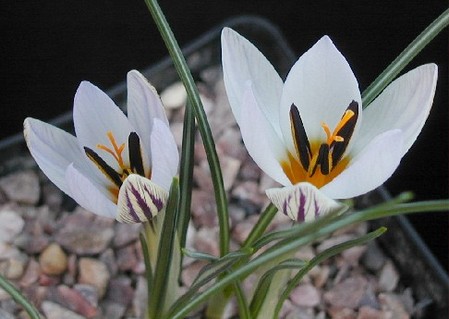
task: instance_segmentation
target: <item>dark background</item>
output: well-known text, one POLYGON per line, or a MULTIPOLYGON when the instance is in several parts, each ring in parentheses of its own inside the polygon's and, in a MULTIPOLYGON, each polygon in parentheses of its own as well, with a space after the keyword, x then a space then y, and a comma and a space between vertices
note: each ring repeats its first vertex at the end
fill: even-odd
MULTIPOLYGON (((166 56, 166 50, 150 17, 143 0, 48 0, 44 1, 3 1, 0 5, 0 36, 1 46, 0 139, 21 131, 23 119, 30 116, 46 120, 71 109, 74 93, 80 81, 86 79, 105 89, 125 79, 127 71, 134 68, 142 69, 166 56)), ((362 90, 435 18, 447 8, 447 2, 442 0, 374 1, 355 0, 351 1, 294 1, 269 0, 261 1, 173 0, 160 3, 181 45, 186 44, 227 18, 243 14, 255 14, 268 18, 279 27, 298 57, 323 35, 328 34, 349 61, 358 79, 362 90)), ((448 198, 448 30, 439 35, 406 69, 432 61, 439 65, 439 82, 432 112, 418 141, 404 158, 401 165, 386 185, 394 195, 404 190, 413 190, 418 200, 448 198)), ((447 213, 413 215, 411 220, 447 270, 448 242, 448 220, 447 213)))

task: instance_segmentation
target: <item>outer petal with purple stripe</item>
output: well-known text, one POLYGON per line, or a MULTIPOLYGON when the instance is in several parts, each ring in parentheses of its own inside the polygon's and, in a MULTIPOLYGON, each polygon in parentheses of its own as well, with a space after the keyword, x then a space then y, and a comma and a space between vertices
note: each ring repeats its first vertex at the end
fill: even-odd
POLYGON ((124 182, 120 189, 118 201, 118 213, 116 218, 119 222, 130 223, 136 223, 149 221, 160 212, 161 212, 168 198, 168 192, 150 180, 137 174, 130 174, 124 182))
POLYGON ((279 211, 283 213, 295 221, 300 222, 312 221, 323 215, 345 209, 347 206, 328 197, 321 192, 313 185, 307 182, 303 182, 295 185, 279 188, 273 188, 266 190, 266 194, 279 211))

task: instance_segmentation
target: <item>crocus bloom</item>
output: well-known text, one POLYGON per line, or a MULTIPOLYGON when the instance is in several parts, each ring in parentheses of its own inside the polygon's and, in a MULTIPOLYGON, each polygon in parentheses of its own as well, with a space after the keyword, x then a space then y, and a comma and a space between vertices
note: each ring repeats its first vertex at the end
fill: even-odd
POLYGON ((266 190, 267 195, 278 209, 295 220, 311 220, 319 215, 338 208, 338 203, 332 200, 351 198, 365 193, 379 186, 390 177, 419 134, 428 116, 433 99, 437 78, 437 66, 433 64, 423 65, 409 72, 392 82, 367 108, 363 110, 357 81, 348 63, 329 38, 324 36, 294 64, 284 82, 264 56, 247 40, 231 29, 227 28, 222 31, 222 55, 225 86, 233 113, 240 127, 243 140, 249 153, 261 169, 284 187, 266 190))
POLYGON ((24 119, 24 134, 29 150, 41 169, 53 183, 87 210, 99 215, 114 218, 121 222, 134 223, 150 220, 164 208, 172 179, 177 172, 178 160, 178 151, 159 97, 155 90, 139 72, 134 70, 129 72, 127 77, 128 91, 127 108, 128 118, 106 94, 91 83, 85 81, 80 84, 74 99, 73 119, 76 137, 56 127, 32 118, 24 119))

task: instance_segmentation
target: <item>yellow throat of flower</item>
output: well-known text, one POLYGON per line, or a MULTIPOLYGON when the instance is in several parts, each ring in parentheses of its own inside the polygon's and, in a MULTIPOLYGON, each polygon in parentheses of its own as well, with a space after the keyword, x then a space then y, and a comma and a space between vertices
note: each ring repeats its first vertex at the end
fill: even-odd
POLYGON ((344 170, 349 162, 348 156, 343 156, 354 131, 358 116, 358 103, 352 100, 336 127, 332 132, 327 124, 322 121, 321 125, 326 135, 326 141, 309 141, 299 112, 296 106, 292 104, 290 111, 291 130, 295 146, 296 154, 288 152, 287 159, 281 161, 281 167, 293 185, 300 182, 308 182, 319 188, 330 182, 344 170))

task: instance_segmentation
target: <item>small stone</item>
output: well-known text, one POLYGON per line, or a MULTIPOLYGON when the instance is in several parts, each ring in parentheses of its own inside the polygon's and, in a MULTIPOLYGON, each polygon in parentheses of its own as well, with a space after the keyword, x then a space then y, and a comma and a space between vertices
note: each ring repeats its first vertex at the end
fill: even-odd
POLYGON ((132 270, 136 266, 138 261, 137 258, 134 245, 132 244, 121 248, 116 251, 116 260, 118 268, 121 271, 128 271, 132 270))
POLYGON ((367 285, 368 284, 366 279, 362 277, 356 276, 358 277, 350 277, 339 283, 332 288, 328 291, 324 293, 324 298, 326 302, 335 307, 341 308, 345 308, 356 309, 365 293, 367 285))
POLYGON ((398 272, 392 263, 393 262, 387 262, 382 268, 381 273, 380 271, 378 286, 379 290, 385 292, 391 292, 396 288, 399 281, 399 276, 398 272))
POLYGON ((261 173, 260 169, 254 161, 248 155, 244 160, 242 163, 239 173, 239 179, 243 180, 247 180, 258 181, 260 177, 261 173))
POLYGON ((390 293, 380 293, 378 298, 380 303, 381 307, 382 310, 389 313, 390 317, 390 318, 401 319, 409 319, 410 315, 406 310, 403 303, 401 301, 400 297, 394 294, 390 293))
POLYGON ((0 212, 0 241, 11 243, 18 234, 23 230, 25 222, 22 217, 18 215, 18 213, 11 210, 4 210, 0 212))
POLYGON ((238 174, 241 165, 241 161, 237 159, 227 156, 222 156, 220 159, 220 164, 222 168, 223 179, 224 187, 226 191, 229 191, 234 184, 238 174))
POLYGON ((35 172, 29 170, 27 171, 20 171, 2 178, 0 178, 0 188, 6 195, 10 200, 18 203, 30 205, 34 205, 38 203, 40 195, 40 188, 38 176, 35 172))
POLYGON ((124 318, 125 313, 127 308, 121 304, 112 302, 105 302, 103 305, 104 310, 103 314, 103 318, 112 319, 119 319, 124 318))
POLYGON ((197 276, 199 272, 207 263, 203 261, 195 261, 184 268, 181 274, 181 278, 184 286, 190 287, 193 282, 197 276))
POLYGON ((192 193, 192 200, 191 207, 193 219, 194 223, 196 227, 213 227, 218 225, 218 219, 216 211, 216 207, 214 195, 210 191, 208 192, 194 189, 192 193))
POLYGON ((44 301, 42 304, 42 309, 47 319, 62 319, 60 318, 69 319, 85 319, 85 317, 81 316, 72 311, 61 306, 56 303, 49 301, 44 301))
POLYGON ((322 265, 321 267, 320 265, 319 271, 315 274, 313 276, 314 283, 315 287, 320 288, 324 287, 324 286, 328 280, 330 275, 330 267, 327 265, 322 265))
POLYGON ((386 259, 385 255, 376 242, 377 241, 370 241, 367 245, 367 249, 365 253, 362 258, 362 262, 365 267, 369 270, 373 272, 377 272, 378 271, 382 268, 385 263, 386 259))
POLYGON ((130 278, 122 277, 118 277, 120 278, 112 279, 109 283, 108 290, 105 298, 109 301, 122 305, 126 308, 130 305, 134 297, 134 292, 130 278))
POLYGON ((40 268, 39 263, 35 260, 31 258, 29 261, 24 274, 23 275, 20 281, 20 286, 22 287, 26 287, 30 286, 38 281, 40 272, 40 268))
POLYGON ((3 319, 15 319, 14 315, 8 312, 7 311, 0 308, 0 318, 3 319))
POLYGON ((134 224, 116 223, 114 227, 115 229, 115 235, 113 241, 113 246, 117 248, 119 248, 127 245, 139 239, 139 233, 141 229, 141 224, 134 224))
POLYGON ((19 279, 23 274, 25 270, 25 266, 26 262, 21 258, 10 258, 1 262, 0 263, 0 273, 4 275, 7 279, 14 280, 19 279))
POLYGON ((137 318, 143 318, 145 312, 147 307, 148 298, 148 294, 147 283, 145 278, 141 276, 139 276, 137 280, 136 288, 133 300, 132 309, 133 307, 134 316, 137 318))
POLYGON ((302 284, 295 288, 292 292, 290 296, 290 299, 297 305, 303 307, 314 307, 316 306, 320 303, 321 299, 319 291, 313 286, 309 284, 302 284))
POLYGON ((116 260, 116 258, 114 252, 111 248, 109 248, 106 250, 100 255, 99 260, 106 264, 106 265, 111 276, 115 276, 117 274, 118 270, 118 266, 116 260))
POLYGON ((78 255, 94 255, 100 253, 106 249, 114 236, 114 231, 109 228, 100 228, 93 226, 87 227, 69 227, 61 229, 56 236, 56 241, 60 244, 67 250, 78 255))
POLYGON ((213 184, 211 179, 210 172, 207 161, 206 160, 202 161, 201 161, 199 165, 195 165, 194 168, 193 176, 194 180, 200 189, 205 191, 208 192, 213 189, 213 184))
POLYGON ((368 306, 363 306, 359 308, 359 312, 357 318, 358 319, 374 319, 385 318, 384 314, 382 311, 372 308, 368 306))
POLYGON ((341 255, 348 264, 352 266, 357 266, 362 256, 365 252, 367 248, 366 246, 357 246, 344 250, 341 254, 341 255))
POLYGON ((331 307, 328 311, 329 314, 332 319, 356 319, 357 314, 356 313, 353 309, 347 308, 331 307))
POLYGON ((249 201, 259 207, 262 207, 266 199, 265 193, 262 195, 259 191, 258 184, 253 181, 245 181, 237 185, 236 185, 232 191, 232 196, 242 201, 249 201))
POLYGON ((89 284, 97 288, 98 294, 101 299, 105 293, 110 277, 107 267, 104 263, 95 259, 89 258, 84 257, 79 260, 79 275, 78 279, 79 283, 89 284))
POLYGON ((202 228, 197 231, 195 235, 194 246, 195 250, 201 252, 210 254, 215 256, 219 256, 218 237, 218 228, 202 228))
POLYGON ((59 303, 68 309, 73 311, 87 318, 92 318, 96 317, 98 312, 95 306, 89 301, 81 294, 79 290, 73 289, 63 285, 57 287, 57 294, 59 303))
POLYGON ((254 227, 255 224, 259 218, 259 216, 255 215, 254 215, 238 223, 234 226, 232 234, 233 234, 233 238, 239 243, 243 243, 246 239, 254 227))
POLYGON ((62 249, 57 243, 52 243, 43 251, 39 258, 39 263, 42 270, 45 274, 52 275, 59 275, 63 273, 67 268, 68 263, 67 256, 62 249))
POLYGON ((98 294, 97 290, 94 286, 86 284, 75 284, 72 288, 81 294, 85 300, 89 302, 89 304, 96 308, 98 307, 98 294))
POLYGON ((187 95, 186 91, 182 82, 176 82, 170 85, 161 92, 160 97, 162 101, 162 104, 168 109, 176 109, 184 105, 187 99, 187 95))

